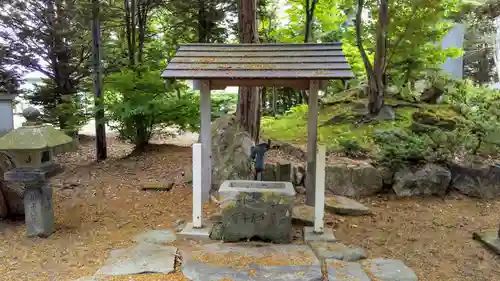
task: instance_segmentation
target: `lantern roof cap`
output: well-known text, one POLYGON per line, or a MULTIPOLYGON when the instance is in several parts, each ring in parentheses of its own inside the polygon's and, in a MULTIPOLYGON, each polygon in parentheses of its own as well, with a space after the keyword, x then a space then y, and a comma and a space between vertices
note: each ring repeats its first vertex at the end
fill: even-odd
POLYGON ((52 149, 71 144, 73 143, 73 139, 61 131, 56 129, 50 125, 44 124, 39 121, 40 113, 35 107, 29 107, 22 111, 25 118, 28 121, 20 127, 11 131, 0 138, 0 150, 41 150, 52 149))

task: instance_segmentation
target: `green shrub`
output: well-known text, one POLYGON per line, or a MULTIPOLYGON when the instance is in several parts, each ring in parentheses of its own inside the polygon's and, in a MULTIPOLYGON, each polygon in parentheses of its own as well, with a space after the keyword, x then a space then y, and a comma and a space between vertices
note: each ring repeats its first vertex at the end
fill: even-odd
POLYGON ((355 140, 351 139, 339 139, 338 142, 342 152, 348 157, 355 158, 361 157, 366 155, 367 151, 355 140))
POLYGON ((168 93, 165 87, 164 81, 158 77, 158 71, 149 70, 138 73, 131 70, 125 70, 120 73, 113 74, 107 77, 105 87, 106 91, 105 95, 105 103, 108 114, 109 120, 114 122, 110 124, 119 132, 120 137, 133 143, 138 147, 146 145, 155 130, 174 125, 183 130, 197 130, 199 122, 199 98, 189 92, 179 95, 168 93))

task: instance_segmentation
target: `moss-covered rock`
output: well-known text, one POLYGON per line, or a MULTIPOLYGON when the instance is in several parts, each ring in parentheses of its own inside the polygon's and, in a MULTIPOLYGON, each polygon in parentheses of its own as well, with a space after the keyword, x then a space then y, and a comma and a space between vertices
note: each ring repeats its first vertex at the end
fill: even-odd
POLYGON ((375 194, 381 191, 383 187, 383 179, 379 170, 365 161, 357 161, 346 158, 339 158, 339 161, 336 161, 327 165, 325 174, 326 188, 336 195, 357 197, 362 196, 366 196, 375 194))

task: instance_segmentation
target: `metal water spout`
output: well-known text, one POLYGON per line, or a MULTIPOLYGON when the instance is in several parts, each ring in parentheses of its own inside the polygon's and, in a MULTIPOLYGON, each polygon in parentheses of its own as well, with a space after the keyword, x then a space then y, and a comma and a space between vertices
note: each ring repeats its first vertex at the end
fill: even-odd
POLYGON ((271 145, 271 140, 267 140, 269 141, 266 143, 262 143, 256 146, 253 146, 251 150, 251 157, 252 159, 255 163, 255 173, 254 180, 263 181, 262 175, 264 170, 264 157, 266 152, 270 149, 271 145))

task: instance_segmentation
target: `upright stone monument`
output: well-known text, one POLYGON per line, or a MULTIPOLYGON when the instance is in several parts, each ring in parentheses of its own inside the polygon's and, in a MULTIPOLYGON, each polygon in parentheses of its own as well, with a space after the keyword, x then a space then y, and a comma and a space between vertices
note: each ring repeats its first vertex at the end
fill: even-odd
POLYGON ((54 215, 52 203, 52 189, 46 180, 52 175, 59 170, 59 166, 53 160, 55 154, 72 150, 75 146, 74 140, 62 132, 49 125, 45 125, 38 121, 40 113, 37 109, 30 107, 22 112, 27 121, 23 126, 11 131, 0 139, 0 150, 5 150, 14 157, 18 166, 4 174, 5 180, 15 182, 19 182, 25 184, 25 190, 23 196, 25 217, 27 226, 27 237, 49 237, 54 231, 54 215))

